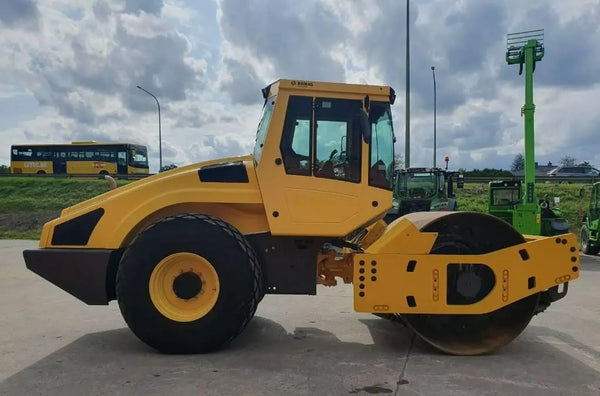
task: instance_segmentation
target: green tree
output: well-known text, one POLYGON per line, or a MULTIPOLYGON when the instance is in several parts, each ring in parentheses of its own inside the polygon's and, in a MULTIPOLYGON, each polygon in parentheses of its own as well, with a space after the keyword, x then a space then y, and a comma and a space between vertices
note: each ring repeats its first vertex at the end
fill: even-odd
POLYGON ((568 155, 564 155, 560 160, 560 164, 563 166, 574 166, 576 162, 576 159, 573 157, 568 155))
POLYGON ((404 167, 404 159, 402 155, 395 155, 394 160, 394 169, 403 169, 404 167))
POLYGON ((10 167, 6 165, 0 165, 0 174, 10 173, 10 167))
POLYGON ((516 171, 523 170, 525 165, 525 160, 523 154, 518 153, 514 158, 511 165, 511 171, 516 171))

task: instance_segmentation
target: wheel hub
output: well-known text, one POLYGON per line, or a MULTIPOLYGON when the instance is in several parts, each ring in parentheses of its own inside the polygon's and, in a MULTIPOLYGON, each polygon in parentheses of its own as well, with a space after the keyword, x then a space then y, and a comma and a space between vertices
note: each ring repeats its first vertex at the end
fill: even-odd
POLYGON ((202 292, 202 284, 200 276, 192 271, 188 271, 181 274, 174 279, 172 288, 175 295, 181 299, 189 300, 195 297, 202 292))
POLYGON ((149 293, 153 304, 157 311, 165 317, 178 322, 189 322, 202 318, 212 310, 218 299, 220 288, 219 278, 215 269, 209 261, 203 257, 190 252, 179 252, 170 255, 161 260, 155 267, 150 277, 149 284, 149 293))

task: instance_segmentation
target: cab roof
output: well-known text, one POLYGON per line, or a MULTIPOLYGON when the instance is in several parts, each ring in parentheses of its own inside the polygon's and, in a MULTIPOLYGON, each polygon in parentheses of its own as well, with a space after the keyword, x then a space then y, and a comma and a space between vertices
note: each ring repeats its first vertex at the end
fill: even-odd
POLYGON ((262 93, 265 100, 270 97, 277 95, 280 90, 286 90, 303 92, 305 94, 309 94, 313 92, 325 92, 343 94, 358 94, 371 96, 372 101, 380 99, 374 97, 385 97, 390 104, 394 103, 396 95, 394 90, 389 86, 367 85, 316 81, 296 80, 281 79, 274 82, 262 89, 262 93))

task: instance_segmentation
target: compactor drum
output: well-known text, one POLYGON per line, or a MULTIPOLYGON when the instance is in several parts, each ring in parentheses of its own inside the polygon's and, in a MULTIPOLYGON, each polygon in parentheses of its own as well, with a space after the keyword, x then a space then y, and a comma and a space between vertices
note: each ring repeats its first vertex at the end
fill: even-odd
POLYGON ((450 354, 479 354, 493 351, 515 339, 533 316, 566 294, 566 283, 578 277, 579 260, 575 236, 570 233, 547 238, 522 235, 506 222, 486 214, 467 212, 431 212, 407 214, 387 225, 382 219, 391 207, 394 163, 394 134, 390 108, 396 96, 391 87, 280 80, 262 90, 265 101, 253 155, 221 159, 185 166, 140 180, 63 210, 60 217, 44 225, 39 249, 24 251, 26 267, 88 304, 106 304, 115 298, 129 327, 144 342, 164 353, 202 353, 223 347, 246 328, 264 294, 316 294, 318 285, 335 286, 338 278, 354 286, 354 310, 404 321, 428 343, 450 354))

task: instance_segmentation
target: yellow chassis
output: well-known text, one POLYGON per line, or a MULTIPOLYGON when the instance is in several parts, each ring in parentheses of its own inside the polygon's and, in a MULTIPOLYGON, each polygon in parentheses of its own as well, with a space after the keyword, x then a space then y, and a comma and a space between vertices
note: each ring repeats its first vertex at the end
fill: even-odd
POLYGON ((429 254, 437 233, 420 232, 412 222, 405 218, 398 221, 362 253, 345 253, 342 259, 332 254, 320 256, 318 268, 318 283, 331 286, 336 284, 334 277, 341 277, 345 282, 354 284, 354 309, 359 312, 376 313, 476 314, 482 314, 494 311, 529 296, 568 282, 579 277, 579 257, 576 238, 572 233, 551 237, 526 236, 525 243, 481 255, 443 255, 429 254), (486 265, 494 273, 495 283, 490 292, 479 301, 466 305, 447 303, 447 265, 486 265))

